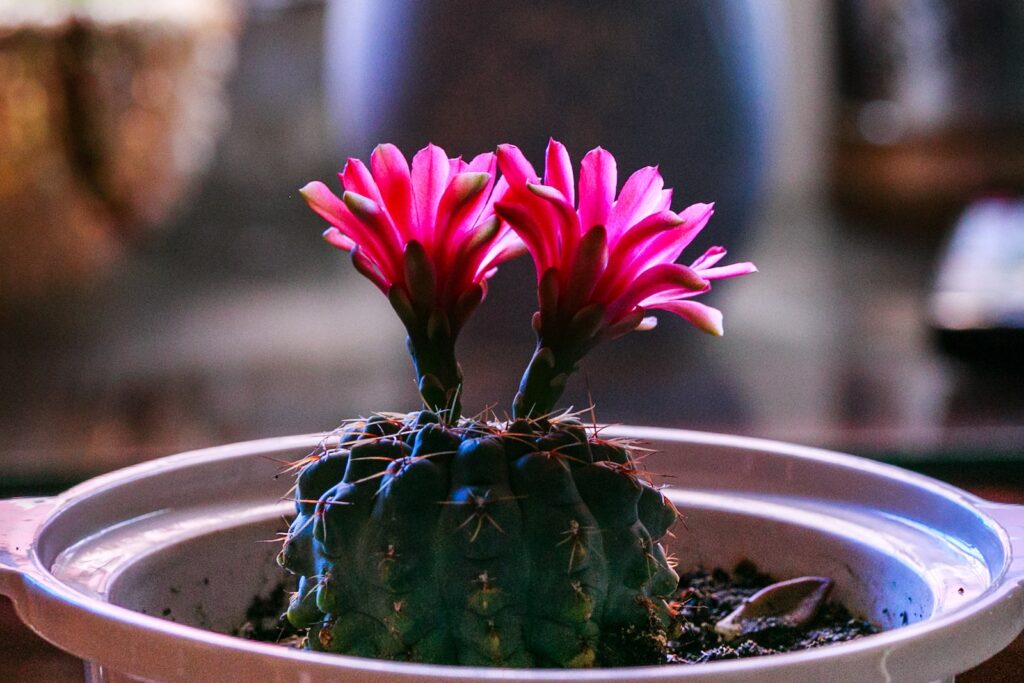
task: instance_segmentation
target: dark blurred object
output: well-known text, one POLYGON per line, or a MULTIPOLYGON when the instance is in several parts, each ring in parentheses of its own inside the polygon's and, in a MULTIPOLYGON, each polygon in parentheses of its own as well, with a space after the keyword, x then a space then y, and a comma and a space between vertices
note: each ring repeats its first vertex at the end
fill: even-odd
POLYGON ((996 186, 1024 191, 1024 35, 1024 4, 1018 0, 836 0, 838 28, 840 106, 833 176, 833 194, 843 208, 896 230, 931 231, 942 228, 979 192, 996 186))
MULTIPOLYGON (((19 318, 0 330, 0 486, 10 493, 65 489, 72 481, 160 455, 232 441, 334 428, 341 418, 377 409, 409 409, 418 405, 399 322, 379 293, 318 237, 320 224, 295 191, 312 178, 329 180, 350 151, 366 158, 374 141, 403 134, 407 152, 430 137, 467 153, 503 138, 521 141, 539 166, 546 133, 565 137, 577 162, 586 145, 600 142, 617 151, 622 172, 658 160, 680 204, 709 198, 721 200, 706 237, 729 246, 736 260, 754 260, 761 268, 756 285, 717 288, 728 331, 722 339, 707 339, 681 321, 663 320, 658 329, 599 347, 579 374, 570 402, 583 409, 594 395, 600 420, 698 428, 800 442, 908 462, 958 457, 960 463, 998 457, 1019 466, 1024 435, 1024 391, 1004 373, 964 372, 930 345, 925 317, 934 267, 931 256, 898 238, 868 239, 850 230, 817 195, 787 199, 751 222, 745 247, 723 233, 749 212, 761 157, 739 166, 747 139, 720 156, 690 118, 715 116, 740 94, 736 125, 759 128, 760 80, 717 76, 726 96, 672 84, 673 107, 658 101, 652 85, 625 90, 621 106, 589 126, 579 122, 600 97, 617 102, 596 75, 570 115, 559 115, 570 95, 537 100, 538 114, 515 119, 508 108, 534 100, 517 91, 533 83, 524 73, 542 71, 536 82, 567 88, 571 79, 546 72, 544 62, 562 54, 552 71, 561 75, 589 60, 598 74, 613 69, 619 92, 628 81, 621 70, 644 67, 642 51, 625 68, 616 64, 626 45, 588 45, 585 39, 617 41, 616 20, 637 3, 575 4, 583 25, 552 27, 532 38, 552 47, 531 49, 513 84, 502 79, 500 34, 469 35, 460 27, 449 46, 388 34, 420 26, 413 18, 371 13, 363 21, 324 30, 323 12, 358 8, 382 12, 400 0, 349 0, 329 5, 313 0, 252 0, 238 44, 238 63, 229 83, 231 122, 198 189, 171 218, 166 233, 150 235, 74 307, 35 306, 34 317, 50 320, 70 308, 65 323, 27 331, 19 318), (331 142, 322 87, 323 39, 340 51, 346 41, 365 40, 366 77, 398 100, 376 99, 355 81, 329 80, 335 104, 358 103, 417 124, 407 130, 392 122, 358 140, 351 128, 331 142), (477 138, 463 141, 439 111, 461 101, 431 102, 427 85, 409 87, 385 74, 393 46, 434 54, 430 66, 398 64, 442 90, 447 69, 477 121, 464 124, 477 138), (697 139, 698 147, 627 121, 632 110, 637 121, 656 112, 663 127, 697 139), (495 73, 494 97, 473 94, 482 61, 495 73), (577 34, 572 50, 550 36, 577 34), (730 198, 707 189, 724 182, 730 198), (437 136, 427 128, 429 119, 443 126, 437 136)), ((466 406, 505 411, 535 344, 529 321, 535 306, 532 264, 525 258, 504 268, 457 350, 469 378, 466 406)), ((693 68, 695 81, 710 64, 747 59, 749 45, 721 52, 711 19, 676 19, 646 37, 641 16, 630 18, 629 38, 667 46, 645 68, 693 68)), ((811 89, 774 91, 773 97, 793 103, 791 114, 814 108, 811 89)), ((432 3, 403 0, 419 10, 452 18, 465 0, 432 3)), ((778 4, 752 0, 734 4, 717 1, 708 12, 769 8, 778 4)), ((695 3, 650 3, 659 22, 677 6, 702 18, 695 3)), ((541 25, 572 12, 544 3, 541 25)), ((800 51, 803 85, 818 62, 800 51)), ((808 19, 791 32, 806 38, 820 29, 808 19)), ((729 24, 728 34, 755 38, 742 21, 729 24)), ((489 3, 507 13, 526 14, 517 3, 489 3)), ((752 60, 758 74, 772 62, 752 60)), ((819 150, 811 133, 804 149, 819 150)))
POLYGON ((1024 369, 1024 200, 992 198, 976 202, 967 209, 957 223, 940 262, 930 303, 930 316, 941 348, 952 355, 990 367, 1024 369))
POLYGON ((144 3, 118 3, 111 0, 27 2, 0 0, 0 240, 0 313, 88 281, 119 255, 126 239, 142 229, 164 221, 193 178, 210 161, 215 135, 223 125, 222 85, 233 60, 236 21, 230 0, 191 1, 149 0, 144 3))
POLYGON ((773 37, 756 0, 650 0, 639 7, 629 0, 562 0, 511 2, 500 0, 331 0, 326 19, 326 94, 344 154, 364 158, 379 141, 390 141, 412 151, 432 141, 455 153, 474 155, 507 141, 518 145, 540 167, 549 136, 566 144, 576 164, 586 151, 601 144, 618 157, 620 181, 640 166, 658 164, 669 186, 676 188, 675 206, 701 201, 718 202, 713 227, 716 242, 735 247, 762 190, 767 152, 769 82, 766 54, 773 37))

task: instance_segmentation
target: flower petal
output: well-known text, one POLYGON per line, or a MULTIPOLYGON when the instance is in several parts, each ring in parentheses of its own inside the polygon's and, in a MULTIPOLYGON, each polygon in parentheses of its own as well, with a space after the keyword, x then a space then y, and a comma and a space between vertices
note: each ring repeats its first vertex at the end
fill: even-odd
POLYGON ((310 207, 320 216, 336 227, 340 227, 343 220, 351 218, 351 214, 339 198, 323 183, 319 181, 311 181, 299 190, 300 194, 310 207))
POLYGON ((679 215, 667 210, 655 213, 648 216, 621 235, 619 240, 613 247, 614 258, 609 263, 617 268, 629 263, 637 256, 643 245, 659 235, 685 225, 685 219, 679 215))
POLYGON ((533 194, 547 202, 553 210, 552 214, 558 223, 553 226, 556 240, 559 246, 558 251, 562 267, 569 268, 572 263, 580 236, 580 227, 578 215, 572 206, 558 189, 545 185, 527 183, 526 187, 533 194))
POLYGON ((496 214, 510 226, 521 239, 534 260, 538 279, 555 263, 554 245, 550 240, 548 235, 537 223, 533 215, 519 202, 500 201, 494 204, 496 214))
MULTIPOLYGON (((501 203, 509 207, 515 203, 518 207, 517 215, 530 217, 530 226, 520 226, 524 231, 517 230, 532 253, 536 256, 543 255, 543 270, 559 262, 561 230, 550 229, 546 226, 561 225, 564 221, 554 206, 526 188, 528 184, 538 184, 539 180, 533 167, 517 147, 509 144, 503 144, 497 148, 498 167, 510 186, 501 203)), ((504 214, 502 218, 512 223, 504 214)))
POLYGON ((371 156, 371 169, 385 207, 404 242, 414 239, 418 236, 415 211, 412 199, 412 189, 409 165, 404 155, 392 144, 381 144, 375 149, 371 156))
POLYGON ((707 224, 713 214, 714 204, 696 204, 689 207, 679 214, 685 222, 675 230, 661 235, 652 240, 637 253, 635 263, 645 264, 640 269, 646 269, 650 264, 674 262, 682 252, 703 229, 707 224))
POLYGON ((613 322, 634 310, 641 302, 658 293, 668 289, 681 289, 695 292, 704 291, 709 287, 709 283, 701 278, 699 274, 688 267, 680 264, 658 264, 645 271, 631 283, 621 295, 606 304, 608 319, 613 322))
MULTIPOLYGON (((480 205, 480 210, 477 214, 469 217, 464 226, 471 229, 493 215, 493 204, 496 195, 495 190, 497 171, 497 157, 493 152, 478 154, 467 166, 467 172, 474 172, 485 173, 489 176, 483 191, 484 200, 480 205)), ((507 182, 502 186, 507 189, 507 182)))
POLYGON ((448 259, 458 247, 459 236, 468 233, 467 224, 478 216, 487 197, 484 192, 491 178, 487 173, 465 172, 454 176, 442 196, 438 205, 433 248, 433 252, 440 265, 450 263, 448 259))
POLYGON ((403 260, 406 291, 415 309, 422 315, 428 315, 432 304, 435 300, 435 293, 437 289, 438 274, 430 257, 421 243, 416 240, 412 240, 406 246, 403 260))
POLYGON ((638 306, 645 307, 652 307, 658 304, 670 301, 682 300, 694 297, 704 293, 708 289, 697 290, 681 287, 670 287, 650 296, 639 302, 638 306))
POLYGON ((451 273, 446 290, 442 296, 446 298, 457 299, 461 292, 466 290, 475 280, 481 269, 481 263, 488 253, 491 247, 500 235, 502 226, 501 221, 496 215, 473 227, 471 233, 463 240, 457 246, 451 267, 451 273))
POLYGON ((550 139, 546 151, 546 158, 544 184, 555 188, 562 194, 570 206, 575 206, 575 192, 573 172, 570 158, 566 149, 560 142, 550 139))
POLYGON ((608 264, 608 254, 605 228, 597 224, 580 241, 573 263, 564 284, 564 309, 571 311, 579 310, 586 304, 596 283, 608 264))
POLYGON ((391 286, 391 284, 381 271, 379 267, 372 259, 368 257, 364 250, 357 246, 351 251, 351 256, 353 264, 357 271, 369 280, 383 292, 387 294, 391 286))
POLYGON ((622 232, 632 225, 658 210, 661 203, 664 182, 657 167, 649 166, 640 169, 633 173, 624 185, 608 217, 607 224, 610 243, 614 243, 622 232))
POLYGON ((708 268, 720 261, 727 253, 725 248, 720 246, 711 246, 704 254, 699 257, 691 264, 691 268, 697 269, 708 268))
POLYGON ((507 179, 503 177, 499 177, 497 181, 494 183, 488 208, 493 211, 493 203, 502 200, 509 190, 509 185, 507 179))
POLYGON ((667 301, 650 307, 664 310, 674 313, 699 329, 715 336, 722 336, 724 332, 722 314, 719 310, 694 301, 667 301))
POLYGON ((615 297, 641 272, 657 262, 652 259, 648 264, 642 257, 641 251, 645 243, 657 238, 667 232, 674 230, 683 224, 682 218, 671 211, 663 211, 649 216, 623 234, 613 247, 608 262, 608 267, 594 291, 594 296, 599 300, 609 300, 615 297))
POLYGON ((518 188, 525 188, 526 183, 536 183, 540 181, 533 167, 516 145, 507 144, 498 145, 497 154, 497 160, 498 166, 511 187, 518 188))
MULTIPOLYGON (((377 260, 385 260, 386 248, 380 238, 352 213, 349 209, 326 185, 319 181, 314 181, 309 183, 300 190, 300 194, 311 208, 341 233, 343 237, 360 246, 366 251, 368 256, 377 260)), ((325 237, 334 245, 343 248, 344 238, 340 241, 325 233, 325 237)))
POLYGON ((499 236, 491 245, 481 262, 474 277, 474 281, 479 280, 481 275, 501 264, 526 252, 526 246, 516 232, 509 227, 507 223, 502 222, 502 227, 499 232, 499 236))
POLYGON ((586 154, 581 163, 579 186, 579 216, 582 230, 588 230, 595 225, 606 225, 614 200, 617 181, 617 170, 615 158, 604 149, 597 147, 586 154))
POLYGON ((648 331, 657 328, 657 318, 654 316, 646 316, 642 318, 641 322, 635 329, 638 331, 648 331))
POLYGON ((449 159, 449 177, 468 171, 468 165, 461 156, 449 159))
POLYGON ((384 202, 376 182, 370 171, 360 159, 349 158, 339 177, 346 191, 352 191, 371 200, 383 208, 384 202))
POLYGON ((356 243, 351 239, 344 235, 339 229, 332 226, 325 230, 322 235, 323 239, 333 246, 344 251, 351 251, 356 247, 356 243))
POLYGON ((658 211, 662 211, 670 209, 673 196, 673 190, 670 188, 661 191, 661 199, 658 206, 658 211))
POLYGON ((432 246, 438 205, 448 184, 449 170, 449 161, 443 149, 431 144, 418 152, 412 160, 411 177, 417 225, 417 238, 428 248, 432 246))
POLYGON ((381 269, 385 277, 392 283, 402 282, 401 260, 403 249, 397 242, 397 237, 389 218, 377 203, 352 191, 346 191, 342 197, 342 201, 354 217, 364 226, 365 241, 353 235, 356 242, 367 249, 367 254, 381 269))
POLYGON ((478 155, 468 164, 466 171, 491 173, 492 175, 495 174, 497 159, 496 153, 490 152, 486 152, 478 155))
POLYGON ((698 271, 704 279, 711 280, 728 278, 740 276, 757 272, 757 268, 751 262, 742 262, 714 268, 702 269, 698 271))
POLYGON ((687 207, 678 214, 691 229, 698 224, 703 228, 710 219, 714 212, 715 205, 714 201, 709 203, 695 203, 687 207))
POLYGON ((486 293, 486 285, 482 284, 474 284, 461 294, 452 309, 450 316, 451 323, 454 331, 460 329, 470 315, 482 301, 486 293))
POLYGON ((599 338, 603 340, 610 340, 615 339, 635 330, 642 324, 645 317, 645 311, 639 308, 606 326, 599 334, 599 338))

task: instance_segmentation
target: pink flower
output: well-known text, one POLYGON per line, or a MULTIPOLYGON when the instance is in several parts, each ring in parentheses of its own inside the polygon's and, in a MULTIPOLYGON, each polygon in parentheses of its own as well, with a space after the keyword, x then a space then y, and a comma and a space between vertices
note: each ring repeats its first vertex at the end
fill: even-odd
POLYGON ((498 147, 498 164, 511 189, 495 208, 520 236, 533 257, 542 289, 546 275, 553 283, 557 308, 551 312, 566 323, 583 310, 601 308, 599 335, 604 338, 619 336, 640 326, 648 309, 661 309, 676 314, 702 330, 717 335, 722 335, 722 316, 720 311, 690 299, 710 289, 713 280, 748 274, 757 271, 752 263, 716 266, 726 253, 723 247, 713 247, 689 266, 674 262, 705 226, 713 213, 713 204, 693 204, 678 214, 670 210, 672 190, 666 188, 657 167, 645 167, 630 175, 616 199, 617 168, 614 156, 599 147, 589 152, 581 162, 578 203, 575 199, 574 179, 569 157, 563 145, 551 139, 547 149, 545 175, 542 182, 518 148, 509 144, 498 147))
POLYGON ((579 359, 599 341, 653 326, 656 320, 644 317, 650 309, 668 310, 708 333, 722 335, 722 314, 717 310, 691 299, 710 289, 713 280, 756 272, 751 263, 718 266, 726 251, 714 246, 689 266, 674 262, 707 223, 713 212, 712 204, 693 204, 678 214, 670 210, 672 196, 656 167, 645 167, 629 176, 616 199, 617 173, 614 156, 599 147, 589 152, 581 162, 578 200, 570 159, 563 145, 551 139, 547 149, 544 179, 540 179, 518 148, 509 144, 498 147, 498 165, 510 189, 495 205, 496 213, 513 227, 534 259, 539 285, 539 310, 533 318, 539 345, 522 382, 513 408, 516 415, 541 415, 550 411, 579 359))
POLYGON ((325 240, 337 248, 351 252, 355 267, 389 297, 400 296, 423 308, 448 314, 451 323, 461 324, 486 292, 486 282, 499 264, 521 252, 522 246, 515 234, 494 215, 493 203, 504 194, 508 184, 495 180, 495 154, 483 153, 468 163, 459 158, 449 159, 440 147, 429 145, 414 155, 411 168, 403 154, 393 144, 381 144, 372 152, 369 169, 359 159, 350 159, 339 175, 344 191, 340 200, 323 182, 312 181, 299 191, 312 209, 332 225, 323 234, 325 240))
POLYGON ((420 392, 428 406, 454 420, 458 417, 462 375, 454 356, 454 342, 464 322, 485 296, 486 282, 499 264, 523 251, 517 235, 494 214, 494 202, 506 192, 507 182, 495 180, 496 157, 493 153, 481 154, 468 163, 459 158, 449 159, 443 149, 430 144, 414 156, 412 166, 393 144, 378 145, 371 156, 369 169, 359 159, 350 159, 339 176, 345 192, 340 199, 320 181, 311 182, 299 191, 310 207, 331 225, 322 236, 336 248, 351 252, 354 267, 385 293, 409 332, 409 347, 418 376, 420 392))

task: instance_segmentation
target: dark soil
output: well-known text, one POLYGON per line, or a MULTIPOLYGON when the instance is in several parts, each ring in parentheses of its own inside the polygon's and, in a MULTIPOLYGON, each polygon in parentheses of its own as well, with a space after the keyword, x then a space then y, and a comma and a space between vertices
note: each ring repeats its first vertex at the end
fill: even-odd
POLYGON ((289 596, 284 583, 280 583, 267 597, 256 597, 247 609, 245 623, 235 630, 234 635, 247 639, 293 646, 300 644, 302 636, 283 615, 288 605, 289 596))
POLYGON ((794 628, 775 621, 766 620, 731 642, 726 642, 715 630, 715 624, 760 589, 774 582, 773 578, 758 571, 752 563, 745 562, 738 565, 731 575, 723 570, 693 572, 681 575, 679 595, 673 603, 683 632, 679 638, 669 643, 668 661, 680 663, 700 663, 717 660, 750 657, 806 649, 845 641, 878 632, 878 628, 866 620, 854 618, 844 606, 834 603, 825 604, 811 623, 801 628, 794 628))
MULTIPOLYGON (((766 620, 747 630, 741 637, 729 642, 715 631, 715 624, 760 589, 775 582, 773 578, 758 571, 753 563, 745 562, 738 565, 731 574, 721 569, 696 571, 681 575, 678 594, 669 602, 675 611, 682 635, 668 643, 666 662, 684 664, 758 656, 805 649, 842 642, 878 632, 878 628, 869 622, 853 617, 843 605, 827 603, 812 622, 804 627, 794 628, 773 620, 766 620)), ((288 594, 283 583, 265 598, 256 598, 247 611, 245 623, 234 634, 249 639, 296 647, 301 645, 303 635, 295 630, 282 616, 287 606, 288 594)))

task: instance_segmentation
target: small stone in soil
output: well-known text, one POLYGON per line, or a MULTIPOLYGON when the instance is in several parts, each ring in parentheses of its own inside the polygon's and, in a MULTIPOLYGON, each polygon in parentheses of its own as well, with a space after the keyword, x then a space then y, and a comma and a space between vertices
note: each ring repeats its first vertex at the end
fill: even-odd
POLYGON ((709 572, 701 570, 680 575, 679 593, 672 601, 681 630, 681 637, 669 643, 667 661, 682 663, 699 663, 723 659, 743 658, 811 648, 841 642, 877 632, 877 627, 867 621, 852 617, 844 606, 833 603, 825 604, 811 623, 799 628, 790 627, 778 620, 764 619, 742 634, 741 638, 728 641, 715 630, 715 624, 760 589, 775 582, 773 578, 758 571, 752 563, 745 562, 738 565, 731 575, 720 569, 709 572))

